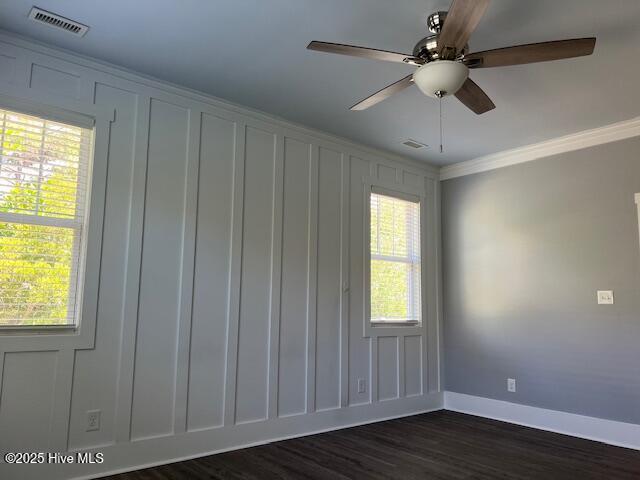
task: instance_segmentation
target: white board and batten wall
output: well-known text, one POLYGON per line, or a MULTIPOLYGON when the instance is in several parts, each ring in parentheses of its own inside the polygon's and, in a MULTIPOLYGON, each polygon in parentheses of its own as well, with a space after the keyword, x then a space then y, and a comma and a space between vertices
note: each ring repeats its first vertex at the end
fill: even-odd
POLYGON ((69 478, 134 468, 297 435, 440 408, 442 404, 439 379, 438 190, 436 170, 189 91, 1 33, 0 38, 0 100, 73 112, 96 118, 95 173, 94 196, 101 211, 91 210, 96 228, 89 234, 102 253, 86 272, 96 293, 83 312, 95 311, 95 332, 85 329, 86 343, 0 336, 0 450, 43 451, 101 450, 106 457, 103 465, 25 467, 0 464, 1 478, 69 478), (364 177, 424 190, 424 321, 421 329, 364 337, 365 182, 364 177), (101 410, 100 430, 86 431, 87 410, 101 410), (358 380, 366 381, 366 392, 358 392, 358 380))

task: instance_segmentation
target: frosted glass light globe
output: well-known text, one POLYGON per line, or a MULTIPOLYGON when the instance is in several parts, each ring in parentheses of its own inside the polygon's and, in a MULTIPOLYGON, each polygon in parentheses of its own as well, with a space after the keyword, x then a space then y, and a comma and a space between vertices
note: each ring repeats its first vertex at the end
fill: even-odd
POLYGON ((436 98, 438 97, 438 91, 442 96, 455 94, 462 86, 468 77, 468 68, 460 62, 447 60, 437 60, 425 64, 418 68, 413 76, 414 82, 422 92, 426 95, 436 98))

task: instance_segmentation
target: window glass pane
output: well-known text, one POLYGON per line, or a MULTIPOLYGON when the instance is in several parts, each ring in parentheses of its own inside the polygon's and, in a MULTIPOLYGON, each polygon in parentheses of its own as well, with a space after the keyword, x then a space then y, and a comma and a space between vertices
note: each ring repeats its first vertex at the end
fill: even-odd
POLYGON ((86 129, 12 111, 0 110, 0 326, 24 326, 74 324, 76 319, 81 251, 91 146, 91 131, 86 129))
POLYGON ((402 320, 408 317, 407 301, 408 295, 408 273, 407 264, 403 263, 377 260, 372 260, 371 265, 371 317, 378 320, 385 319, 389 320, 391 319, 402 320))
POLYGON ((82 177, 87 174, 82 168, 82 160, 87 156, 89 147, 89 137, 82 134, 83 129, 25 115, 0 110, 2 125, 1 133, 2 137, 0 169, 0 211, 20 214, 67 218, 72 218, 81 213, 76 211, 79 206, 78 195, 84 192, 85 186, 82 177))
POLYGON ((395 197, 372 193, 370 199, 371 236, 370 301, 371 320, 390 322, 420 321, 421 305, 420 273, 421 269, 420 246, 420 204, 395 197))
POLYGON ((74 320, 68 318, 69 310, 74 230, 67 228, 0 222, 0 325, 27 325, 66 324, 74 320))
POLYGON ((418 203, 387 196, 371 193, 371 251, 375 254, 407 258, 419 252, 419 220, 420 211, 418 203))

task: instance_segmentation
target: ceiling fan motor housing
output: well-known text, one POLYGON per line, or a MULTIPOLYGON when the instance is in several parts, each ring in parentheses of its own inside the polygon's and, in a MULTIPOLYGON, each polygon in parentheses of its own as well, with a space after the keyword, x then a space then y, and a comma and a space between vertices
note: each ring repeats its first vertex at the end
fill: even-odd
MULTIPOLYGON (((421 58, 426 62, 434 61, 439 59, 438 50, 438 42, 439 34, 435 34, 423 38, 416 43, 413 50, 413 56, 416 57, 421 58)), ((467 44, 461 51, 457 52, 456 58, 460 58, 467 54, 469 49, 467 44)))
MULTIPOLYGON (((438 49, 439 50, 438 40, 446 19, 447 13, 446 11, 439 11, 429 15, 426 23, 429 30, 432 34, 419 40, 415 45, 413 51, 413 56, 423 59, 426 62, 434 61, 439 59, 438 49)), ((467 43, 464 48, 456 53, 456 59, 462 58, 469 51, 467 43)))
POLYGON ((468 77, 468 68, 462 63, 457 61, 443 60, 433 61, 418 68, 413 76, 413 81, 425 95, 436 98, 455 94, 462 86, 468 77))
POLYGON ((447 11, 437 11, 428 16, 426 23, 428 30, 433 33, 439 33, 442 29, 447 15, 447 11))

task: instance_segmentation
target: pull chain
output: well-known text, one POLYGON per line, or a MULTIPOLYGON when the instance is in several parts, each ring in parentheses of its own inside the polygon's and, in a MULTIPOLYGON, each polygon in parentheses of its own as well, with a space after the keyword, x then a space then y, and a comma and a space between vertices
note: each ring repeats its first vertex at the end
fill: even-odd
POLYGON ((439 101, 439 111, 440 131, 440 153, 443 153, 443 134, 442 113, 442 95, 438 95, 439 101))

